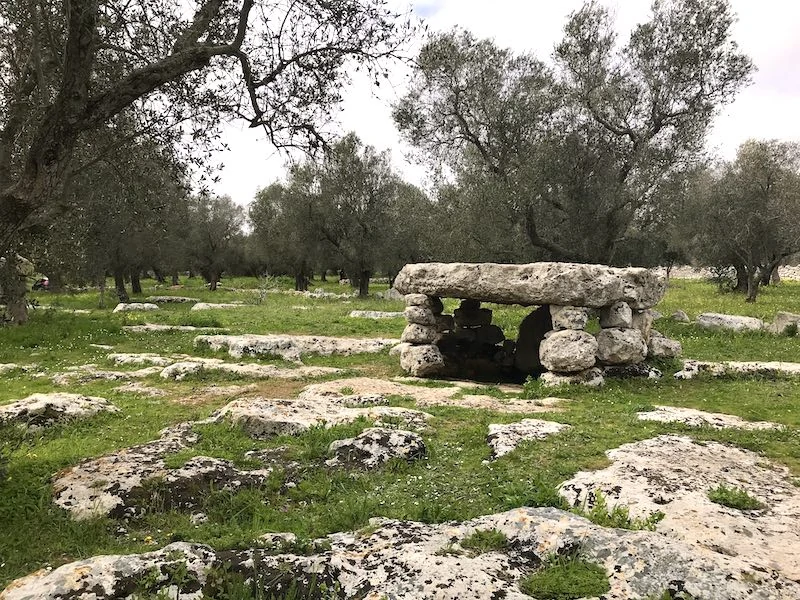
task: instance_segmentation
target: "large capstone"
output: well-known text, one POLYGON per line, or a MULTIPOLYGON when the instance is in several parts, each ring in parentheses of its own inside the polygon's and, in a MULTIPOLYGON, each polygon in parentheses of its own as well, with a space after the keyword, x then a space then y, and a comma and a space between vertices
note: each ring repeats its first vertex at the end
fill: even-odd
POLYGON ((542 262, 519 265, 487 263, 423 263, 406 265, 395 279, 395 287, 404 294, 416 293, 440 297, 451 297, 506 304, 580 306, 599 308, 621 301, 627 302, 630 307, 639 310, 650 308, 660 301, 666 290, 666 279, 649 270, 642 268, 616 268, 607 266, 569 263, 542 262))

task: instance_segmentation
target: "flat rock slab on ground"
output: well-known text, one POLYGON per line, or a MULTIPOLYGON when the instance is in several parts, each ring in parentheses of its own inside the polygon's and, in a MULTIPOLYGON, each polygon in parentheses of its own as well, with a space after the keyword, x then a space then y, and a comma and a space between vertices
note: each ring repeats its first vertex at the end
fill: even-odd
POLYGON ((329 551, 300 556, 286 552, 278 555, 252 550, 216 552, 207 546, 178 542, 157 551, 135 555, 99 556, 64 565, 54 570, 42 570, 12 583, 0 596, 0 600, 73 600, 79 598, 106 600, 129 597, 136 583, 151 579, 150 595, 169 591, 169 596, 190 599, 221 596, 208 579, 209 572, 226 570, 261 583, 258 592, 263 597, 280 596, 292 582, 302 590, 324 583, 327 589, 339 588, 341 598, 424 600, 531 600, 518 586, 526 573, 539 568, 548 557, 579 551, 585 560, 600 565, 607 575, 611 590, 602 596, 607 600, 634 600, 665 597, 678 598, 681 590, 695 598, 738 600, 786 600, 800 598, 800 586, 775 573, 758 571, 747 557, 723 556, 652 532, 619 530, 597 526, 578 516, 552 508, 521 508, 460 523, 431 524, 374 518, 369 529, 358 532, 334 534, 328 537, 329 551), (500 530, 508 539, 507 548, 479 554, 458 551, 459 543, 479 530, 500 530), (187 572, 180 582, 170 581, 168 573, 187 572))
POLYGON ((706 426, 718 429, 770 430, 783 429, 783 425, 775 423, 762 421, 746 421, 737 416, 718 413, 711 413, 689 408, 666 406, 655 406, 655 410, 637 413, 638 419, 668 423, 680 423, 694 427, 706 426))
MULTIPOLYGON (((625 445, 606 452, 613 465, 603 470, 579 473, 561 486, 560 492, 572 506, 593 505, 596 491, 601 491, 609 505, 627 506, 632 517, 643 518, 660 511, 666 516, 656 525, 658 533, 728 557, 739 557, 757 568, 760 577, 774 571, 794 581, 800 580, 800 528, 800 490, 790 479, 788 469, 771 463, 756 453, 714 442, 696 442, 689 437, 664 435, 625 445), (765 509, 744 511, 716 504, 708 498, 708 491, 721 485, 744 490, 763 504, 765 509)), ((717 598, 719 594, 701 596, 717 598)))
POLYGON ((328 453, 334 456, 325 462, 330 467, 346 466, 364 469, 371 469, 379 467, 394 459, 400 459, 410 462, 424 458, 427 454, 427 448, 422 438, 416 433, 408 431, 381 427, 374 427, 363 430, 357 437, 333 441, 330 445, 328 453))
POLYGON ((198 440, 187 423, 163 431, 161 439, 98 458, 85 461, 56 475, 53 485, 55 503, 69 512, 72 519, 81 520, 99 516, 122 518, 135 516, 153 502, 153 495, 160 497, 166 508, 186 509, 196 506, 201 496, 211 489, 234 491, 241 488, 262 485, 270 474, 269 470, 242 471, 234 467, 230 462, 208 457, 194 457, 177 469, 167 469, 164 457, 189 447, 198 440))
POLYGON ((58 393, 37 393, 11 403, 0 406, 0 422, 13 422, 38 427, 90 417, 102 412, 116 413, 120 410, 103 397, 86 396, 78 394, 56 392, 58 393))
POLYGON ((569 425, 555 422, 536 419, 525 419, 516 423, 502 424, 490 424, 487 442, 492 449, 492 458, 498 458, 512 452, 522 441, 541 440, 570 428, 569 425))
POLYGON ((133 381, 118 386, 114 389, 119 392, 136 394, 144 396, 154 397, 163 397, 167 395, 167 391, 160 388, 145 385, 138 381, 133 381))
MULTIPOLYGON (((479 393, 480 388, 479 384, 459 382, 441 382, 447 387, 432 387, 420 385, 414 385, 372 378, 358 377, 323 382, 309 385, 301 395, 302 398, 307 394, 311 397, 321 394, 344 396, 343 389, 349 394, 379 394, 385 396, 402 396, 412 398, 420 408, 435 406, 447 406, 515 413, 531 413, 552 412, 558 409, 558 405, 569 401, 562 398, 522 399, 516 398, 501 399, 479 393), (472 394, 466 393, 471 389, 477 390, 472 394)), ((398 378, 402 380, 417 381, 426 381, 415 378, 398 378)), ((506 390, 517 390, 513 387, 506 390)))
POLYGON ((195 346, 206 345, 213 351, 227 350, 230 356, 234 357, 267 355, 280 357, 285 360, 299 362, 303 354, 316 354, 326 356, 334 354, 341 355, 349 355, 363 353, 377 353, 398 344, 400 340, 392 339, 360 338, 345 338, 318 336, 267 335, 200 335, 194 339, 195 346))
POLYGON ((643 268, 616 268, 600 265, 546 262, 526 264, 460 263, 423 263, 406 265, 395 279, 395 288, 403 294, 418 293, 446 298, 458 298, 507 304, 577 306, 599 308, 623 301, 638 310, 652 307, 662 299, 666 290, 666 280, 654 272, 643 268))
POLYGON ((737 332, 750 331, 759 331, 765 329, 765 323, 760 319, 751 317, 713 313, 702 313, 696 317, 695 323, 698 327, 713 329, 724 329, 737 332))
POLYGON ((756 361, 727 361, 721 362, 690 360, 684 360, 683 369, 674 374, 674 378, 687 380, 693 378, 702 373, 717 377, 733 374, 763 376, 800 376, 800 363, 773 361, 760 362, 756 361))
POLYGON ((156 304, 148 303, 119 303, 113 310, 114 313, 121 312, 152 311, 160 310, 156 304))
POLYGON ((192 306, 191 311, 217 310, 218 309, 229 309, 240 308, 248 305, 246 305, 239 303, 215 303, 197 302, 192 306))
POLYGON ((349 317, 354 318, 378 319, 397 318, 404 317, 404 312, 369 311, 358 310, 354 310, 349 313, 349 317))
POLYGON ((419 410, 396 407, 380 406, 354 408, 332 401, 325 395, 313 397, 307 394, 303 397, 292 399, 278 399, 255 397, 235 400, 215 412, 206 422, 230 421, 242 427, 246 434, 258 440, 280 435, 296 435, 316 426, 329 427, 355 421, 360 418, 366 418, 377 426, 382 423, 382 419, 399 420, 412 429, 424 429, 426 420, 432 416, 419 410))
POLYGON ((173 325, 153 324, 147 323, 142 325, 124 326, 122 327, 123 331, 135 333, 166 332, 186 332, 209 331, 218 331, 223 330, 223 328, 211 327, 200 327, 185 325, 173 325))

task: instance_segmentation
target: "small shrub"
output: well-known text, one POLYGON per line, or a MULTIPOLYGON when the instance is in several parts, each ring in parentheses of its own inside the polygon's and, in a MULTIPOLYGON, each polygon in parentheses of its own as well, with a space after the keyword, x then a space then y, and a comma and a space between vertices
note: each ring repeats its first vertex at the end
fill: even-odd
POLYGON ((784 329, 784 334, 788 337, 796 337, 798 334, 798 322, 794 322, 787 325, 784 329))
POLYGON ((575 509, 575 512, 600 526, 633 530, 640 530, 655 531, 657 523, 663 519, 665 515, 659 511, 652 513, 644 518, 631 518, 628 507, 618 504, 609 509, 608 503, 604 494, 599 490, 594 490, 591 494, 594 498, 594 504, 590 509, 586 510, 586 501, 582 508, 575 509))
POLYGON ((746 490, 740 488, 728 487, 721 483, 720 485, 708 491, 708 498, 713 502, 731 508, 742 510, 755 510, 764 508, 764 505, 756 498, 748 494, 746 490))
POLYGON ((541 600, 576 600, 582 598, 601 596, 610 590, 610 585, 604 569, 598 565, 583 560, 576 554, 565 557, 553 557, 546 562, 543 568, 520 581, 520 588, 522 592, 541 600))
POLYGON ((339 390, 342 395, 350 395, 354 394, 354 390, 352 387, 346 386, 344 387, 343 387, 339 390))
POLYGON ((471 535, 463 539, 460 544, 463 548, 471 550, 476 554, 481 554, 493 551, 500 551, 504 549, 508 546, 508 539, 504 533, 496 529, 484 530, 478 530, 474 531, 471 535))

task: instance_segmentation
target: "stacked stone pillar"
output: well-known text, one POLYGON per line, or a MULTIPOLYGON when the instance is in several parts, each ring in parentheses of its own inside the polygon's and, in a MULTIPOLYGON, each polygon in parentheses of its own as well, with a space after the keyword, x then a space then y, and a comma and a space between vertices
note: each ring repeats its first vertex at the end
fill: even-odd
POLYGON ((414 376, 428 376, 442 373, 445 365, 444 358, 437 344, 443 334, 453 328, 453 316, 442 315, 444 305, 439 297, 414 293, 405 296, 406 304, 405 314, 407 325, 403 332, 401 339, 400 361, 402 369, 414 376))

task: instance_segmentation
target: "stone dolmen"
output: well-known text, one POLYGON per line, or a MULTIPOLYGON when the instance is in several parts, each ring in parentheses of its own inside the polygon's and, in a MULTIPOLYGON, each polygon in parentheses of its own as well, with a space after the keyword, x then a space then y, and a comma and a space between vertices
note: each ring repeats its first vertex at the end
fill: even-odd
POLYGON ((405 265, 395 280, 394 287, 405 295, 407 326, 403 334, 400 355, 402 368, 413 376, 465 376, 518 377, 545 372, 545 381, 551 383, 574 381, 602 383, 602 372, 598 367, 636 365, 650 356, 678 356, 681 346, 653 331, 650 309, 661 300, 666 290, 665 279, 645 268, 616 268, 600 265, 543 262, 529 264, 457 263, 426 263, 405 265), (501 328, 492 323, 492 310, 481 306, 481 302, 538 306, 521 322, 517 341, 506 340, 501 328), (459 298, 461 302, 451 315, 444 314, 442 298, 459 298), (598 315, 601 329, 595 336, 586 331, 588 320, 598 315))

